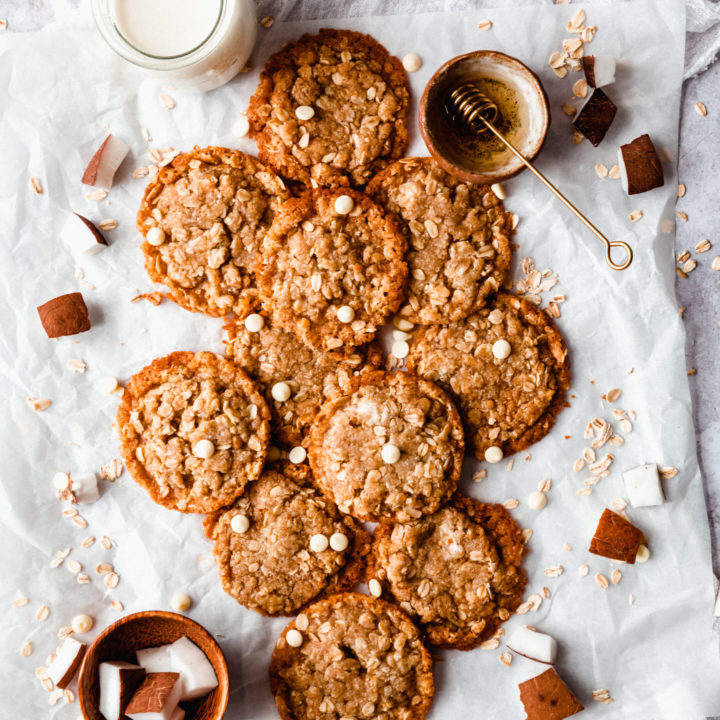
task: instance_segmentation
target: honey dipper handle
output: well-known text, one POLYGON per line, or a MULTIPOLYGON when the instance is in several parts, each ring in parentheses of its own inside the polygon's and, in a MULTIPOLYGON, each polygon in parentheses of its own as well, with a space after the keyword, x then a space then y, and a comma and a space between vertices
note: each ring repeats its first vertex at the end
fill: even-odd
POLYGON ((605 258, 608 265, 614 270, 620 271, 626 269, 632 263, 633 253, 629 244, 623 241, 611 241, 589 220, 537 169, 525 158, 523 154, 496 129, 493 124, 487 121, 484 117, 480 116, 481 120, 492 133, 560 200, 580 221, 605 244, 605 258), (621 248, 625 251, 626 257, 622 263, 616 263, 612 258, 612 252, 614 248, 621 248))

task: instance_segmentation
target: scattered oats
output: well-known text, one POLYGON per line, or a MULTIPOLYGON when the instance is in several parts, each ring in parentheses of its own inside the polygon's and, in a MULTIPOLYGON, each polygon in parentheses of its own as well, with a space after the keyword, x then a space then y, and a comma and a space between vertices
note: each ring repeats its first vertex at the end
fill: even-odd
POLYGON ((39 179, 35 177, 30 177, 30 185, 32 189, 35 193, 39 195, 43 194, 43 188, 39 179))
POLYGON ((133 171, 132 176, 135 179, 139 179, 147 176, 149 172, 148 166, 139 166, 133 171))
POLYGON ((619 165, 616 164, 611 167, 608 173, 608 177, 611 179, 619 179, 620 177, 620 170, 619 165))
POLYGON ((86 199, 93 201, 100 201, 106 198, 108 194, 107 190, 97 189, 86 194, 86 199))
POLYGON ((635 596, 631 593, 629 596, 629 603, 630 605, 634 604, 635 600, 635 596))
POLYGON ((594 166, 596 174, 601 178, 604 178, 608 176, 608 168, 604 165, 599 163, 594 166))
POLYGON ((118 574, 114 572, 111 572, 105 576, 104 582, 107 588, 114 589, 119 584, 120 578, 118 574))
POLYGON ((479 647, 483 650, 494 650, 499 647, 500 641, 496 638, 492 638, 482 642, 479 647))
POLYGON ((533 532, 532 528, 527 528, 522 531, 523 540, 526 545, 532 537, 533 533, 533 532))
POLYGON ((569 117, 573 117, 577 113, 577 109, 572 105, 567 103, 563 103, 561 107, 564 113, 569 117))
POLYGON ((614 569, 611 575, 611 580, 614 585, 616 585, 620 582, 622 578, 622 574, 621 570, 616 568, 617 569, 614 569))
POLYGON ((141 133, 143 138, 147 143, 152 142, 152 137, 148 129, 149 128, 143 127, 141 133))
POLYGON ((116 610, 117 612, 121 612, 125 609, 124 608, 123 604, 119 601, 117 600, 113 600, 110 605, 112 609, 116 610))
POLYGON ((22 657, 26 658, 30 656, 32 654, 33 650, 33 644, 30 642, 26 642, 22 647, 20 652, 21 652, 22 657))
POLYGON ((586 15, 584 10, 580 9, 575 14, 569 22, 568 20, 567 27, 568 31, 573 32, 577 32, 583 28, 586 19, 586 15))
POLYGON ((597 26, 593 26, 589 27, 584 27, 580 33, 580 36, 584 43, 589 43, 593 41, 594 36, 597 31, 597 26))
POLYGON ((29 598, 25 596, 24 596, 16 598, 12 602, 12 606, 16 608, 22 607, 28 604, 29 602, 29 598))
POLYGON ((492 28, 493 24, 491 20, 481 20, 478 24, 478 29, 484 31, 490 30, 492 28))
POLYGON ((611 697, 609 690, 605 689, 595 689, 592 693, 593 700, 607 704, 614 701, 611 697))
POLYGON ((597 583, 601 588, 605 589, 609 586, 609 582, 605 575, 598 573, 594 576, 597 583))
POLYGON ((101 542, 102 546, 106 549, 111 549, 114 545, 115 544, 113 540, 106 536, 102 536, 101 542))
POLYGON ((8 23, 7 19, 2 18, 4 19, 0 19, 0 31, 3 31, 7 30, 8 24, 8 23))
POLYGON ((622 390, 615 388, 609 391, 606 395, 607 402, 614 403, 621 395, 622 390))
POLYGON ((631 212, 629 216, 629 218, 631 222, 635 222, 642 218, 643 216, 643 211, 639 210, 634 210, 636 211, 631 212))
POLYGON ((78 584, 89 584, 91 581, 90 577, 85 573, 80 573, 76 576, 76 580, 78 584))
POLYGON ((577 491, 577 495, 580 496, 587 496, 591 495, 593 491, 592 488, 588 487, 584 487, 577 491))
POLYGON ((566 543, 563 545, 563 549, 567 552, 571 552, 573 548, 572 547, 570 544, 566 543))
POLYGON ((80 572, 83 568, 82 564, 78 561, 73 559, 68 561, 66 565, 67 568, 71 573, 76 574, 80 572))
POLYGON ((704 103, 703 103, 699 101, 697 102, 696 102, 694 107, 696 111, 696 112, 702 116, 706 116, 707 114, 707 109, 704 103))
POLYGON ((583 564, 578 570, 578 574, 580 578, 587 576, 589 572, 589 567, 587 564, 583 564))
POLYGON ((582 470, 585 466, 586 462, 583 458, 578 458, 575 462, 573 466, 573 468, 574 472, 578 472, 582 470))
POLYGON ((48 606, 44 605, 37 610, 36 615, 36 619, 38 622, 42 622, 48 618, 50 614, 50 610, 48 606))
POLYGON ((118 228, 118 222, 114 219, 106 219, 101 221, 98 226, 101 230, 108 231, 118 228))
POLYGON ((272 16, 264 16, 260 21, 261 26, 265 29, 269 29, 274 23, 276 19, 272 16))
POLYGON ((484 468, 480 470, 473 473, 472 477, 472 481, 477 483, 487 478, 487 469, 484 468))
POLYGON ((511 229, 514 230, 516 229, 519 223, 519 217, 516 213, 512 213, 511 216, 511 229))
POLYGON ((551 566, 544 569, 544 574, 549 577, 557 577, 561 575, 564 571, 563 565, 554 565, 556 566, 551 566))
POLYGON ((687 371, 687 375, 689 376, 693 376, 697 374, 697 370, 695 368, 691 368, 687 371))
POLYGON ((702 253, 706 252, 710 250, 712 246, 711 242, 707 239, 703 239, 695 245, 695 251, 698 253, 702 253))
POLYGON ((687 280, 688 276, 681 268, 677 267, 675 269, 677 274, 681 277, 687 280))
POLYGON ((28 401, 33 409, 33 410, 37 412, 41 412, 45 410, 52 405, 52 400, 48 399, 41 399, 34 397, 29 397, 28 401))
POLYGON ((551 596, 551 592, 549 588, 544 586, 541 591, 542 595, 544 599, 549 599, 551 596))
POLYGON ((544 493, 549 492, 552 486, 552 480, 549 478, 545 478, 539 482, 538 487, 538 491, 544 493))
POLYGON ((693 271, 697 266, 697 262, 691 258, 684 263, 682 268, 683 272, 687 274, 693 271))
POLYGON ((659 468, 659 473, 662 479, 671 479, 678 475, 678 469, 672 466, 663 466, 659 468))
POLYGON ((686 188, 685 184, 680 183, 677 187, 677 197, 680 198, 684 197, 686 193, 686 188))
POLYGON ((82 542, 81 543, 81 547, 84 548, 88 548, 92 546, 95 542, 95 537, 91 536, 87 536, 89 537, 84 538, 82 542))
POLYGON ((720 271, 720 255, 715 257, 711 265, 712 270, 716 271, 720 271))
POLYGON ((63 691, 63 696, 66 702, 69 703, 73 703, 75 700, 75 696, 73 692, 69 688, 65 688, 63 691))
POLYGON ((88 522, 82 516, 78 515, 74 516, 71 520, 77 527, 83 528, 85 528, 88 526, 88 522))
POLYGON ((53 688, 53 684, 52 680, 48 677, 43 677, 41 680, 41 684, 43 688, 44 689, 48 692, 52 692, 53 688))
POLYGON ((69 626, 64 626, 59 629, 57 635, 58 639, 63 640, 72 635, 74 631, 71 625, 67 625, 69 626))
POLYGON ((70 517, 70 518, 74 517, 78 514, 78 510, 75 508, 67 508, 62 510, 62 515, 65 517, 70 517))
POLYGON ((584 138, 583 134, 576 130, 574 130, 572 135, 573 143, 577 145, 581 143, 582 142, 584 138))
POLYGON ((48 703, 52 706, 56 705, 59 700, 63 697, 63 690, 59 689, 52 690, 48 699, 48 703))
POLYGON ((506 469, 508 471, 512 471, 512 470, 514 466, 515 456, 511 457, 507 464, 506 469))
POLYGON ((512 662, 512 656, 511 654, 507 652, 502 652, 499 657, 499 661, 503 664, 507 666, 510 666, 512 662))
POLYGON ((504 507, 509 510, 517 508, 519 505, 519 500, 515 498, 510 498, 503 503, 504 507))
POLYGON ((171 110, 175 107, 175 101, 169 96, 165 94, 160 94, 160 102, 166 109, 171 110))
POLYGON ((86 363, 80 359, 71 359, 66 362, 68 367, 75 372, 82 373, 86 371, 87 367, 86 363))
POLYGON ((628 503, 624 499, 620 498, 616 498, 611 501, 611 505, 615 511, 619 513, 626 509, 628 503))
POLYGON ((103 576, 113 572, 114 568, 110 563, 103 562, 98 564, 95 568, 95 572, 99 575, 103 576))
POLYGON ((568 73, 568 71, 566 67, 562 66, 563 67, 553 68, 553 72, 555 73, 557 77, 562 78, 566 77, 568 73))
POLYGON ((550 315, 556 318, 561 318, 561 312, 557 302, 553 300, 548 303, 547 309, 550 315))
POLYGON ((112 482, 122 475, 124 468, 122 461, 118 458, 114 458, 111 462, 100 467, 99 473, 102 478, 112 482))
POLYGON ((575 82, 572 89, 575 96, 579 98, 586 98, 588 91, 588 84, 585 79, 581 78, 575 82))
POLYGON ((676 215, 684 222, 688 222, 688 214, 682 211, 676 211, 676 215))

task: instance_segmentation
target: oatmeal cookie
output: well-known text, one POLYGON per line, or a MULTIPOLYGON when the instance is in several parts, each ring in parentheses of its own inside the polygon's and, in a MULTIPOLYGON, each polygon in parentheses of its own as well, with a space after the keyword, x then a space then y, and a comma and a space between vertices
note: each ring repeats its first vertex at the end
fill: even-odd
POLYGON ((352 379, 344 391, 324 405, 311 430, 309 446, 309 459, 319 488, 335 501, 340 510, 361 520, 378 521, 383 518, 404 522, 436 511, 456 489, 460 475, 464 449, 463 432, 459 415, 447 394, 435 385, 412 373, 372 371, 352 379))
POLYGON ((256 296, 254 273, 255 258, 265 234, 281 204, 290 195, 281 179, 255 157, 221 147, 195 148, 191 152, 179 155, 167 166, 162 168, 146 189, 137 217, 137 227, 145 238, 142 248, 145 258, 145 267, 151 279, 167 286, 174 301, 186 309, 217 317, 245 310, 247 301, 256 296))
POLYGON ((116 427, 121 441, 123 458, 134 480, 148 492, 154 501, 166 507, 184 512, 213 512, 233 502, 243 491, 247 483, 259 477, 265 459, 270 436, 269 410, 261 394, 244 371, 231 362, 210 352, 176 352, 156 360, 132 377, 125 388, 116 419, 116 427))
POLYGON ((232 506, 207 517, 204 524, 207 537, 215 542, 214 553, 223 589, 244 606, 267 616, 295 614, 299 608, 328 594, 351 589, 363 577, 365 561, 370 549, 370 535, 352 518, 341 515, 331 501, 321 495, 313 485, 310 468, 286 463, 266 470, 232 506))
POLYGON ((407 267, 403 259, 405 243, 396 223, 376 204, 360 192, 319 189, 288 201, 283 205, 264 240, 262 254, 258 257, 257 278, 263 305, 275 324, 298 335, 308 346, 350 354, 353 348, 372 341, 378 328, 399 306, 403 298, 407 267))
POLYGON ((431 644, 442 647, 469 650, 494 634, 502 622, 508 619, 520 604, 526 583, 526 576, 520 566, 525 549, 521 531, 504 506, 480 502, 457 493, 449 504, 433 514, 405 524, 380 523, 375 530, 372 561, 367 576, 374 575, 395 601, 419 623, 431 644))
POLYGON ((401 159, 381 171, 369 184, 367 192, 378 203, 396 216, 408 242, 406 258, 410 271, 407 299, 397 314, 416 324, 447 324, 459 321, 483 306, 488 295, 497 291, 509 271, 512 254, 510 242, 512 215, 504 211, 502 202, 488 186, 468 184, 445 172, 431 157, 401 159))
POLYGON ((294 333, 286 331, 272 323, 270 319, 255 313, 249 325, 254 328, 253 322, 263 322, 258 331, 249 330, 243 320, 234 320, 227 324, 226 356, 243 367, 261 390, 271 411, 271 420, 274 437, 286 446, 292 447, 306 444, 306 436, 323 403, 341 391, 352 377, 369 369, 377 369, 382 365, 383 355, 380 346, 375 342, 357 349, 346 358, 309 347, 302 343, 294 333))
POLYGON ((415 626, 401 609, 391 603, 356 593, 346 593, 332 596, 309 607, 286 627, 275 646, 270 665, 270 683, 281 720, 326 720, 342 718, 385 720, 423 720, 429 709, 434 692, 431 658, 415 626))
POLYGON ((348 30, 322 29, 315 35, 304 35, 296 42, 288 43, 268 60, 261 74, 259 84, 249 103, 248 116, 251 137, 257 141, 260 156, 287 179, 309 186, 313 181, 321 186, 351 185, 361 189, 377 171, 403 155, 408 145, 407 118, 410 100, 409 82, 402 64, 371 36, 348 30))
POLYGON ((456 402, 463 418, 467 435, 478 459, 483 459, 488 448, 499 447, 505 455, 520 451, 543 438, 550 430, 565 403, 565 396, 570 383, 570 371, 565 342, 550 318, 544 311, 527 301, 507 292, 499 292, 489 306, 450 326, 421 327, 412 343, 407 366, 447 390, 456 402))

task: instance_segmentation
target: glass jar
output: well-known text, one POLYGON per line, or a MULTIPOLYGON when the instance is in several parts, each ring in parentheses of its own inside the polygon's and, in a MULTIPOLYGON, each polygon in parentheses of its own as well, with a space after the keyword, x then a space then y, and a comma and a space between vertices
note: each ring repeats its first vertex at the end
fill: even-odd
POLYGON ((256 39, 257 17, 253 0, 92 0, 92 9, 95 22, 103 38, 112 50, 144 74, 157 79, 167 88, 202 92, 219 87, 233 78, 249 59, 256 39))

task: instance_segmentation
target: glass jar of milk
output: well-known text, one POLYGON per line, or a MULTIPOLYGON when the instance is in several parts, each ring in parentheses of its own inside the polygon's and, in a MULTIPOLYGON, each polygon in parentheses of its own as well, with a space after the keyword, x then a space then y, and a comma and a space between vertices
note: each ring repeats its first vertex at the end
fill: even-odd
POLYGON ((161 81, 165 87, 183 90, 207 91, 229 82, 248 61, 255 42, 257 22, 254 0, 92 0, 93 13, 97 27, 107 43, 115 52, 142 72, 161 81))

